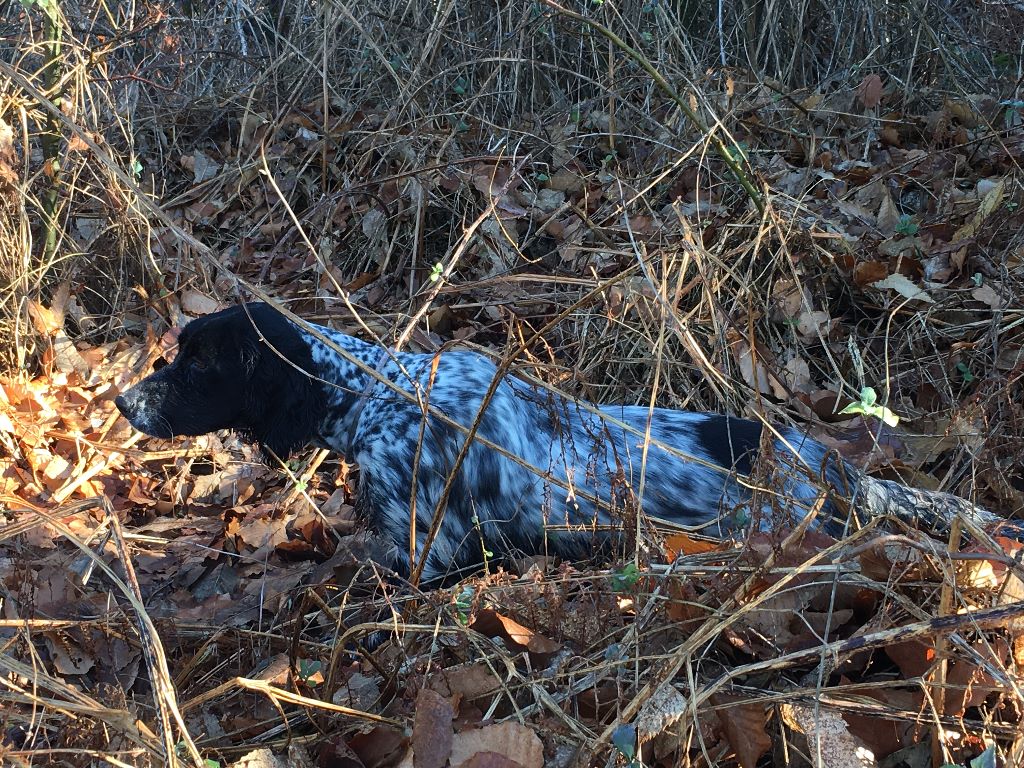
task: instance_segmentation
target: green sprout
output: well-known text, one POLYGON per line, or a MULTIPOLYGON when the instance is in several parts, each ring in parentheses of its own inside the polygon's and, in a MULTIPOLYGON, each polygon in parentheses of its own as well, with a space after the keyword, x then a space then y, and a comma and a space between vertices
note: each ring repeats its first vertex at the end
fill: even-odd
POLYGON ((872 416, 879 419, 889 426, 894 428, 899 422, 900 418, 885 406, 877 404, 877 394, 872 387, 866 387, 861 390, 859 401, 852 402, 841 410, 839 414, 859 414, 872 416))
POLYGON ((907 236, 913 236, 917 234, 919 230, 918 224, 914 221, 912 217, 906 214, 902 214, 894 230, 899 234, 907 236))
POLYGON ((618 573, 612 576, 612 586, 615 591, 622 592, 633 588, 639 580, 641 574, 635 563, 629 563, 618 573))

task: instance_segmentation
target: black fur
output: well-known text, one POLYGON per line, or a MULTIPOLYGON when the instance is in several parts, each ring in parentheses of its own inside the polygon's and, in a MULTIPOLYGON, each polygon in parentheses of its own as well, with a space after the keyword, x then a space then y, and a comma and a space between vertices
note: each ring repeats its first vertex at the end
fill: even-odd
POLYGON ((309 345, 292 325, 271 308, 261 304, 250 304, 247 312, 241 307, 191 321, 179 335, 179 350, 174 362, 166 365, 115 400, 118 408, 139 430, 155 436, 168 438, 180 435, 199 435, 230 428, 282 457, 306 445, 325 416, 327 401, 318 396, 319 384, 306 373, 314 369, 309 345))

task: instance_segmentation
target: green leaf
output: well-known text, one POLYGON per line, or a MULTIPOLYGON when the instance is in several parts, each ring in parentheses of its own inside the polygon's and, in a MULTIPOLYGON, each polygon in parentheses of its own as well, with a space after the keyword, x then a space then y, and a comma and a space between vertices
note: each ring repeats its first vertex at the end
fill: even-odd
POLYGON ((961 374, 965 383, 971 383, 975 378, 967 365, 963 362, 959 362, 956 367, 957 371, 961 374))
POLYGON ((612 585, 614 590, 619 591, 624 591, 630 589, 636 585, 641 575, 639 570, 634 563, 629 563, 617 574, 612 577, 612 585))
POLYGON ((635 725, 629 724, 621 724, 613 730, 611 738, 613 744, 618 751, 627 759, 632 760, 635 754, 636 738, 636 729, 635 725))
POLYGON ((432 282, 436 282, 442 277, 443 269, 443 265, 441 262, 437 262, 432 268, 428 279, 432 282))
POLYGON ((885 406, 877 404, 877 392, 871 387, 864 387, 860 394, 860 400, 849 404, 838 413, 842 415, 856 414, 872 416, 882 421, 890 427, 896 427, 901 419, 885 406))
POLYGON ((59 16, 57 4, 57 0, 21 0, 21 3, 26 10, 30 10, 35 7, 45 14, 52 24, 57 24, 59 20, 59 16))
POLYGON ((298 672, 301 679, 308 684, 315 685, 315 681, 309 679, 322 671, 322 666, 321 661, 309 659, 298 659, 298 672))
POLYGON ((913 221, 912 217, 907 214, 900 215, 899 221, 895 229, 896 232, 903 235, 912 236, 916 235, 919 229, 918 224, 913 221))

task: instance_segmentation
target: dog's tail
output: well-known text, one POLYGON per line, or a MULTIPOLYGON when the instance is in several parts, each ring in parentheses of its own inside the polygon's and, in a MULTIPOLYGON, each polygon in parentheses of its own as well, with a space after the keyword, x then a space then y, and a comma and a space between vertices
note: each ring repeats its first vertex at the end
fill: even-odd
POLYGON ((954 494, 912 488, 893 481, 865 476, 860 477, 858 492, 854 500, 855 508, 869 518, 880 516, 892 516, 918 527, 932 528, 948 531, 954 519, 958 516, 990 530, 999 525, 1001 533, 1017 538, 1022 538, 1024 527, 1020 522, 1007 520, 954 494))

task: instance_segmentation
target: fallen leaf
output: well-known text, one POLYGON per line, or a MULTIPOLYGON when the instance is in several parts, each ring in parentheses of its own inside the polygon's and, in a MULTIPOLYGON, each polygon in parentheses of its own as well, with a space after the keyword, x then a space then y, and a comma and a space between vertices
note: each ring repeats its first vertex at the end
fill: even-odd
POLYGON ((452 722, 454 718, 454 711, 450 701, 436 692, 428 688, 422 688, 417 696, 412 738, 413 764, 416 768, 445 768, 453 747, 453 739, 452 722))
POLYGON ((524 768, 544 768, 544 751, 543 744, 535 732, 525 725, 509 721, 472 730, 463 731, 455 735, 451 746, 450 763, 455 768, 462 766, 471 758, 479 753, 495 753, 514 760, 524 768))
POLYGON ((664 537, 664 548, 667 560, 671 562, 681 555, 693 555, 723 549, 724 545, 720 542, 701 539, 695 539, 686 534, 671 534, 664 537))
POLYGON ((688 704, 686 697, 672 685, 667 682, 658 687, 649 699, 644 704, 636 718, 636 730, 639 743, 643 744, 664 732, 680 719, 686 711, 688 704))
POLYGON ((466 761, 455 767, 458 768, 523 768, 522 764, 512 759, 495 752, 479 752, 466 761))
POLYGON ((877 107, 881 101, 883 90, 883 84, 879 74, 872 73, 865 76, 859 85, 857 86, 856 93, 858 99, 865 108, 869 109, 873 109, 877 107))
POLYGON ((924 301, 928 303, 934 303, 934 299, 926 292, 911 281, 901 273, 894 273, 885 279, 872 284, 872 287, 881 290, 893 290, 908 299, 914 299, 924 301))
POLYGON ((857 286, 862 288, 873 283, 883 280, 889 275, 888 265, 880 261, 860 261, 855 265, 853 274, 854 282, 857 286))
MULTIPOLYGON (((983 194, 978 209, 969 221, 960 227, 953 235, 952 242, 956 242, 973 237, 977 234, 985 220, 997 209, 1002 202, 1005 190, 1005 180, 1001 179, 996 184, 986 187, 988 191, 983 194)), ((979 186, 979 195, 981 190, 979 186)))
POLYGON ((785 703, 781 705, 780 709, 784 722, 796 731, 803 734, 806 738, 807 753, 820 756, 820 765, 829 768, 876 768, 878 764, 873 754, 866 744, 850 732, 846 723, 841 714, 824 706, 818 707, 785 703))
POLYGON ((180 295, 180 305, 183 311, 193 316, 200 316, 210 314, 215 312, 222 308, 221 304, 215 299, 194 289, 184 289, 180 295))
POLYGON ((996 310, 1001 308, 1004 302, 1002 296, 988 283, 986 283, 974 290, 971 294, 974 299, 988 305, 991 309, 996 310))
POLYGON ((558 643, 547 638, 520 624, 514 620, 491 609, 483 609, 476 614, 471 628, 489 637, 501 636, 510 642, 527 649, 532 653, 539 653, 544 654, 557 652, 561 647, 558 643))
POLYGON ((725 694, 713 694, 710 699, 723 730, 726 739, 735 754, 741 768, 755 768, 761 757, 771 749, 772 744, 771 739, 766 730, 767 712, 765 707, 757 704, 732 704, 741 697, 725 694))

